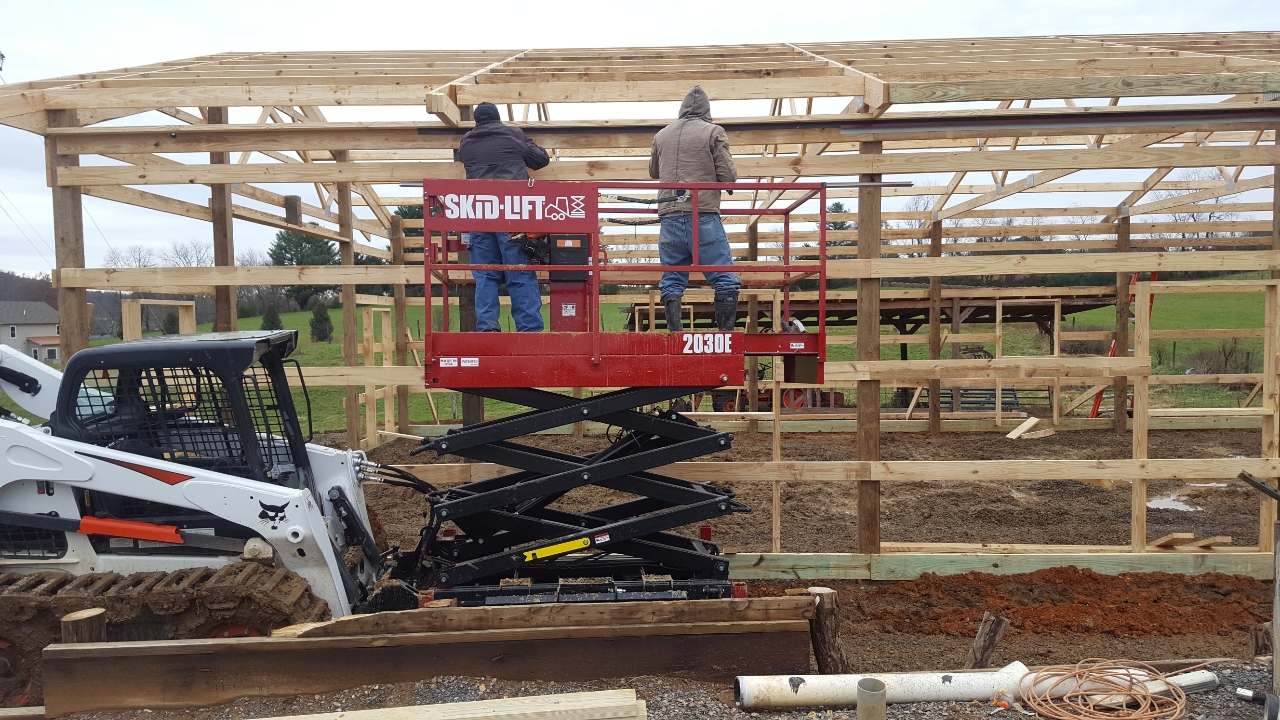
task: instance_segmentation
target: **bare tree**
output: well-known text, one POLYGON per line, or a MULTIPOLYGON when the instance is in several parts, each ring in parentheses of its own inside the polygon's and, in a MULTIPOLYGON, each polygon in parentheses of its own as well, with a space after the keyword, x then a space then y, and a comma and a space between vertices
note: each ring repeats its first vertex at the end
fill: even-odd
POLYGON ((109 268, 148 268, 157 266, 155 255, 151 249, 143 245, 136 244, 124 249, 111 248, 104 259, 104 265, 109 268))
MULTIPOLYGON (((299 310, 298 304, 287 296, 285 287, 268 285, 239 285, 237 289, 237 306, 248 313, 259 314, 265 312, 267 307, 274 307, 279 313, 299 310)), ((249 249, 236 254, 236 264, 240 266, 270 266, 274 263, 267 254, 259 250, 249 249)))
POLYGON ((159 256, 166 266, 173 267, 203 267, 212 266, 214 259, 212 243, 193 240, 173 240, 168 249, 160 251, 159 256))

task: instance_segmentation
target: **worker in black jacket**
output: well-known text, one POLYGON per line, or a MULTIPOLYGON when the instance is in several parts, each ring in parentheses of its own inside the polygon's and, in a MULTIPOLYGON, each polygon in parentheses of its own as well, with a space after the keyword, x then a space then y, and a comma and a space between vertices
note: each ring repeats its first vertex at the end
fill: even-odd
MULTIPOLYGON (((549 157, 545 150, 526 137, 522 129, 502 124, 497 106, 486 102, 476 106, 473 116, 477 125, 460 140, 459 159, 464 164, 467 179, 528 180, 527 168, 540 169, 549 165, 549 157)), ((511 301, 511 312, 518 332, 541 332, 544 328, 541 312, 541 301, 536 274, 532 271, 510 271, 478 270, 473 272, 476 288, 477 331, 500 331, 499 287, 505 282, 511 301)), ((508 233, 470 232, 469 249, 472 264, 525 265, 528 261, 519 244, 511 241, 508 233)))

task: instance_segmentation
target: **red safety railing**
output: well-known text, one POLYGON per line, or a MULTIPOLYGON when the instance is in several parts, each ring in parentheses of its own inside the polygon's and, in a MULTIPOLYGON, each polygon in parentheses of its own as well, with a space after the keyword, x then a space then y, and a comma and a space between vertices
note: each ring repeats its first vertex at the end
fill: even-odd
POLYGON ((747 335, 734 352, 749 355, 816 355, 819 363, 826 361, 827 186, 816 183, 748 183, 556 182, 463 180, 424 180, 424 270, 427 281, 427 319, 424 337, 429 364, 437 356, 431 317, 433 283, 441 287, 442 333, 450 331, 449 284, 471 279, 458 274, 478 270, 517 271, 587 271, 587 331, 591 336, 591 360, 602 358, 602 335, 613 334, 602 331, 600 288, 602 284, 647 285, 646 277, 662 272, 737 273, 743 288, 776 287, 782 290, 782 318, 790 317, 792 285, 804 280, 817 280, 816 332, 747 335), (688 204, 692 222, 691 265, 667 266, 654 262, 611 262, 600 241, 601 213, 639 218, 657 215, 657 200, 626 198, 625 191, 670 190, 689 194, 688 204), (778 257, 776 261, 711 266, 700 262, 699 195, 705 192, 793 192, 786 205, 766 208, 728 206, 735 198, 724 198, 719 215, 778 218, 782 225, 782 248, 767 248, 761 254, 778 257), (524 232, 587 235, 589 265, 485 264, 452 261, 450 254, 464 249, 458 235, 463 232, 524 232), (818 199, 817 243, 792 247, 792 214, 813 199, 818 199))

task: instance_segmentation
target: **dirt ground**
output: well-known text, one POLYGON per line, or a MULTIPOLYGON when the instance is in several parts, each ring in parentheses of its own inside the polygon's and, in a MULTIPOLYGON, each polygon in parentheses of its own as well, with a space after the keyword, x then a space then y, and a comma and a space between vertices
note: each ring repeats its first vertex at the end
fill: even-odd
MULTIPOLYGON (((882 482, 881 532, 883 541, 1114 545, 1129 544, 1130 495, 1127 483, 1111 489, 1069 481, 956 482, 943 483, 882 482)), ((1148 537, 1155 538, 1174 532, 1195 532, 1197 539, 1226 534, 1237 545, 1257 544, 1257 493, 1233 478, 1230 457, 1257 456, 1261 434, 1255 430, 1210 430, 1202 431, 1151 431, 1148 455, 1153 458, 1222 458, 1224 479, 1215 483, 1149 482, 1148 537)), ((1030 441, 1012 441, 997 433, 947 433, 935 439, 919 433, 892 433, 881 436, 881 460, 1118 459, 1131 457, 1130 435, 1104 431, 1074 431, 1030 441)), ((782 549, 786 552, 849 552, 857 542, 856 493, 854 486, 789 480, 782 482, 782 549)), ((723 547, 749 553, 770 550, 772 477, 726 482, 753 511, 712 520, 713 539, 723 547)), ((409 547, 416 543, 425 505, 413 491, 373 485, 366 490, 367 501, 391 541, 409 547)), ((783 435, 783 460, 855 460, 856 452, 853 436, 815 433, 783 435)), ((739 433, 731 449, 703 458, 707 461, 762 461, 772 459, 770 435, 739 433)), ((604 437, 544 436, 523 437, 519 442, 583 455, 606 447, 604 437)), ((416 442, 401 439, 370 452, 371 459, 388 464, 460 462, 459 457, 408 456, 416 442)), ((573 490, 559 505, 584 510, 624 496, 597 488, 573 490)))
MULTIPOLYGON (((995 654, 997 665, 1019 659, 1028 664, 1073 663, 1086 656, 1153 660, 1192 657, 1243 657, 1248 654, 1248 627, 1270 618, 1270 583, 1222 575, 1183 577, 1159 573, 1106 576, 1070 568, 1019 576, 966 575, 898 583, 823 581, 839 590, 843 613, 842 637, 855 671, 952 668, 961 664, 985 609, 1009 617, 1014 624, 995 654)), ((882 483, 882 534, 885 541, 1127 545, 1130 519, 1128 485, 1108 489, 1076 482, 956 482, 945 483, 882 483)), ((1130 435, 1079 430, 1030 441, 1012 441, 997 433, 952 433, 933 438, 923 434, 894 433, 881 436, 882 460, 1054 459, 1117 459, 1131 457, 1130 435)), ((1153 538, 1172 532, 1194 532, 1197 538, 1228 534, 1238 546, 1257 543, 1257 493, 1232 478, 1210 483, 1151 481, 1148 496, 1161 507, 1148 507, 1148 535, 1153 538)), ((857 533, 854 487, 786 480, 782 485, 782 548, 788 552, 852 551, 857 533)), ((1222 458, 1225 477, 1235 475, 1228 459, 1258 454, 1260 435, 1256 430, 1151 431, 1148 450, 1151 458, 1222 458)), ((748 552, 770 550, 772 477, 735 481, 731 487, 754 512, 712 520, 714 540, 723 547, 748 552)), ((416 492, 372 485, 365 490, 369 507, 378 517, 386 538, 407 548, 416 543, 425 505, 416 492)), ((784 434, 783 460, 856 460, 853 436, 828 434, 784 434)), ((731 450, 706 457, 709 462, 771 460, 771 436, 739 433, 731 450)), ((584 455, 606 447, 604 437, 530 436, 520 442, 584 455)), ((372 451, 371 459, 386 463, 460 462, 457 457, 407 456, 416 443, 404 439, 372 451)), ((572 491, 559 504, 579 510, 615 501, 622 496, 596 487, 572 491)), ((806 583, 750 582, 754 594, 775 594, 806 583)))

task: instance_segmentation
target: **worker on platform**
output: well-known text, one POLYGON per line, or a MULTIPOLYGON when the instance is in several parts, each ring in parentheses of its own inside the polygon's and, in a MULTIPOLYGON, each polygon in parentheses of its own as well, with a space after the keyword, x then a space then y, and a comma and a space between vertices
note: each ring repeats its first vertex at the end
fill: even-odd
MULTIPOLYGON (((680 105, 678 120, 659 131, 653 140, 649 169, 650 176, 664 183, 737 182, 737 171, 732 159, 725 130, 711 121, 709 98, 700 86, 693 86, 680 105)), ((658 213, 661 219, 659 250, 661 264, 669 266, 692 265, 692 192, 688 190, 660 190, 658 213)), ((729 242, 720 218, 720 191, 698 192, 698 265, 733 265, 729 242)), ((714 306, 717 329, 724 331, 732 330, 736 322, 739 280, 733 272, 708 272, 703 275, 715 290, 714 306)), ((682 331, 681 302, 688 279, 687 272, 664 272, 659 285, 668 331, 682 331)))
MULTIPOLYGON (((549 157, 545 150, 528 138, 521 129, 501 123, 498 107, 485 101, 474 108, 475 127, 464 135, 461 141, 458 156, 465 168, 467 179, 529 180, 527 168, 537 170, 549 165, 549 157)), ((539 332, 544 329, 538 280, 535 271, 512 271, 474 270, 477 331, 500 331, 499 287, 505 282, 511 301, 511 313, 518 332, 539 332)), ((519 243, 511 241, 508 233, 480 232, 469 232, 470 259, 472 264, 527 264, 528 260, 519 243)))

